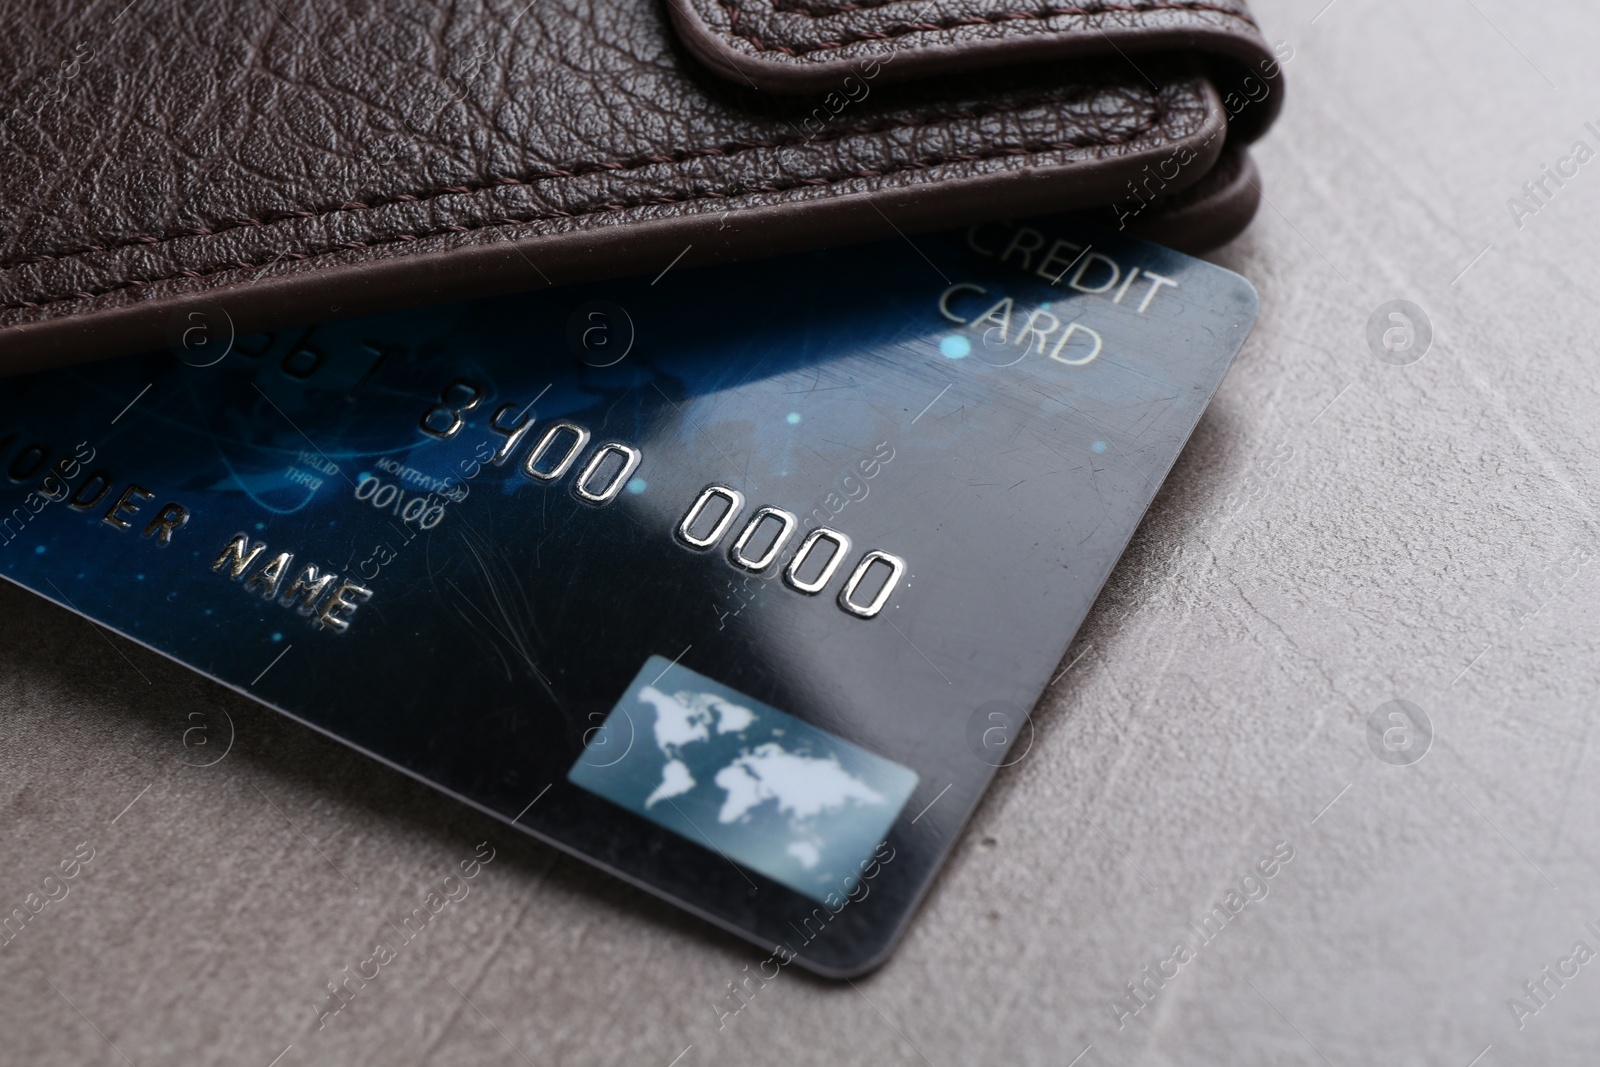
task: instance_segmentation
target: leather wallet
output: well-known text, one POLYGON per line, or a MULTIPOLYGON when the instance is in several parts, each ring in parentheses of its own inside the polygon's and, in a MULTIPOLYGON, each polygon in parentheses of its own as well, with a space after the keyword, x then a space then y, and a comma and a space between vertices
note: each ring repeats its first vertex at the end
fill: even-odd
POLYGON ((268 0, 237 5, 194 0, 117 0, 109 5, 0 0, 7 32, 0 116, 0 372, 160 347, 192 310, 220 308, 240 332, 501 291, 868 240, 1010 216, 1078 210, 1188 251, 1215 245, 1241 231, 1260 196, 1244 145, 1266 129, 1282 103, 1281 61, 1239 0, 1125 0, 1077 5, 1019 0, 268 0))

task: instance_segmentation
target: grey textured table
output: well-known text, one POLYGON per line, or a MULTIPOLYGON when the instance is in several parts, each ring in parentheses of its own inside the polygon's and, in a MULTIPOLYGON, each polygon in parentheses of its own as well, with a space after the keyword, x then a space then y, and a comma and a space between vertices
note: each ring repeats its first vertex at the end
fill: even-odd
MULTIPOLYGON (((1288 114, 1258 152, 1269 202, 1248 234, 1214 258, 1253 279, 1263 296, 1262 320, 1039 707, 1032 750, 1001 775, 894 960, 852 987, 785 971, 732 1015, 725 995, 762 954, 190 674, 9 586, 0 592, 0 906, 17 905, 81 842, 94 852, 83 873, 0 953, 0 1062, 20 1064, 801 1064, 1511 1064, 1592 1063, 1600 1037, 1600 850, 1592 724, 1600 699, 1597 514, 1600 159, 1531 202, 1521 188, 1585 143, 1600 150, 1600 25, 1590 4, 1497 0, 1257 0, 1268 37, 1291 43, 1288 114), (483 839, 497 849, 480 876, 319 1030, 327 987, 483 839), (1375 360, 1364 335, 1373 310, 1399 297, 1424 308, 1436 333, 1430 353, 1409 367, 1375 360), (1434 733, 1420 762, 1384 763, 1368 720, 1397 698, 1424 710, 1434 733), (200 721, 224 741, 226 712, 236 732, 231 751, 209 768, 181 736, 200 721)), ((1403 762, 1425 746, 1416 730, 1389 736, 1403 762)))

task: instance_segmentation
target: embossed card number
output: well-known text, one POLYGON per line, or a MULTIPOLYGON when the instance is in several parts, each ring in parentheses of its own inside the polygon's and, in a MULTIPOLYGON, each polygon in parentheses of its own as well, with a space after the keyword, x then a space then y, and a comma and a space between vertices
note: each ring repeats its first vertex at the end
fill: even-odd
MULTIPOLYGON (((612 441, 601 444, 589 454, 572 486, 575 495, 588 503, 602 505, 613 501, 630 479, 644 457, 638 448, 612 441)), ((555 483, 572 470, 591 440, 591 431, 575 422, 561 421, 548 426, 538 438, 519 467, 523 474, 537 481, 555 483)), ((466 413, 476 408, 488 395, 488 389, 457 378, 441 389, 438 402, 423 413, 418 424, 422 432, 441 441, 455 437, 466 423, 466 413)), ((487 462, 503 466, 534 428, 535 422, 530 405, 502 404, 489 419, 489 429, 506 438, 487 462)))
MULTIPOLYGON (((590 430, 574 421, 560 420, 543 429, 518 467, 523 476, 552 485, 577 468, 572 490, 576 498, 601 506, 615 499, 644 461, 640 449, 615 441, 604 442, 585 454, 593 438, 590 430)), ((762 574, 779 561, 800 532, 800 521, 794 513, 772 504, 757 508, 740 527, 726 556, 731 564, 743 570, 762 574)), ((841 568, 853 544, 845 533, 819 526, 800 537, 798 547, 781 571, 785 585, 800 593, 813 596, 826 588, 841 568)), ((904 559, 877 549, 861 556, 836 597, 840 608, 852 617, 871 620, 883 610, 907 569, 904 559)), ((700 552, 722 543, 741 515, 746 502, 744 494, 728 486, 713 483, 695 498, 676 528, 679 543, 700 552)), ((441 440, 453 438, 466 423, 466 415, 488 397, 488 389, 458 378, 441 389, 438 403, 427 409, 417 423, 423 433, 441 440)), ((504 464, 532 434, 536 421, 529 406, 505 403, 489 419, 489 429, 506 437, 490 462, 504 464)))
MULTIPOLYGON (((795 514, 774 506, 762 506, 751 515, 733 541, 727 556, 734 565, 752 572, 764 572, 778 560, 800 525, 795 514)), ((870 620, 881 612, 907 568, 903 559, 876 549, 862 556, 837 596, 840 607, 851 616, 870 620)), ((823 590, 840 568, 852 545, 848 535, 820 526, 806 535, 782 572, 787 587, 811 596, 823 590)), ((742 492, 715 483, 702 490, 676 528, 679 541, 693 550, 709 550, 723 541, 739 517, 746 501, 742 492)))

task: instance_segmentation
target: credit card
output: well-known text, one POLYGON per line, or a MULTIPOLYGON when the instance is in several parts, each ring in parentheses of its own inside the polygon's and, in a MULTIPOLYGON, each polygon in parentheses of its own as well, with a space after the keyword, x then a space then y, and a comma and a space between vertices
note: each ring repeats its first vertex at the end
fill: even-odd
POLYGON ((1239 275, 1156 246, 1057 217, 774 260, 505 296, 235 338, 225 304, 174 319, 171 350, 0 381, 0 574, 793 961, 827 976, 857 975, 886 959, 1028 715, 1254 321, 1258 298, 1239 275))

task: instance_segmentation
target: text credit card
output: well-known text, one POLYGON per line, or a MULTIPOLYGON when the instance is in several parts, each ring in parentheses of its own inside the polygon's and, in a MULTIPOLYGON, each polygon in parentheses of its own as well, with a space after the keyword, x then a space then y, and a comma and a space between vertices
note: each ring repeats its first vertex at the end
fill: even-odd
POLYGON ((1238 275, 1159 247, 1064 220, 1038 220, 782 259, 469 302, 233 338, 224 305, 173 321, 173 350, 0 381, 0 574, 810 968, 829 975, 858 974, 886 958, 1245 338, 1257 311, 1255 291, 1238 275))

